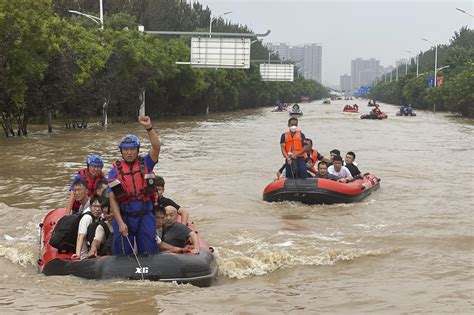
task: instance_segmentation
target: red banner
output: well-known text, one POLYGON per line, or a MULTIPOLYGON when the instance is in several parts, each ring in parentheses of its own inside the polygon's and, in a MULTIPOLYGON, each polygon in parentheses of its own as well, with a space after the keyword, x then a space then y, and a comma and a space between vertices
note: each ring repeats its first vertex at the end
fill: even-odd
POLYGON ((444 80, 444 76, 437 76, 436 86, 439 86, 443 84, 444 80))

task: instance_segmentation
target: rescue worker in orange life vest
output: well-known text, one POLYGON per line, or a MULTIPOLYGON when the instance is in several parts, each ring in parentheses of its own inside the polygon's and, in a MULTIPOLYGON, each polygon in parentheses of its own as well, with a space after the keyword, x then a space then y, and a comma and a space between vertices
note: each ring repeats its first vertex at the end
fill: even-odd
POLYGON ((305 136, 298 128, 298 119, 293 117, 288 120, 289 131, 283 133, 280 140, 281 152, 285 159, 286 177, 289 178, 297 178, 304 179, 308 177, 306 169, 306 153, 310 151, 311 147, 308 145, 302 145, 305 141, 305 136))
POLYGON ((113 255, 124 254, 131 254, 134 250, 130 247, 136 241, 138 254, 153 254, 157 252, 156 233, 156 221, 153 213, 154 189, 154 179, 153 168, 158 161, 161 144, 158 135, 153 128, 150 118, 146 116, 139 117, 139 121, 147 132, 152 146, 148 154, 143 157, 139 157, 140 141, 136 136, 129 134, 125 135, 119 142, 119 147, 123 158, 115 163, 108 175, 110 191, 109 193, 110 205, 114 216, 113 225, 114 232, 112 250, 113 255))
MULTIPOLYGON (((74 183, 79 179, 87 182, 87 194, 89 198, 93 196, 96 192, 96 187, 99 182, 105 178, 102 169, 104 165, 103 161, 100 155, 91 154, 87 158, 87 168, 83 169, 79 171, 74 175, 72 183, 74 183)), ((76 213, 81 205, 77 202, 75 202, 73 190, 75 188, 71 184, 69 198, 66 207, 67 214, 76 213)))

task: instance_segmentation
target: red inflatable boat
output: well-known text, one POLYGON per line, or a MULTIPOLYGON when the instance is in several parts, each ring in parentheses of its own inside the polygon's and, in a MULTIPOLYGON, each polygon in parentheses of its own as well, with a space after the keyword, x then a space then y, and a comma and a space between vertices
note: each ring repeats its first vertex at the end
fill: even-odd
POLYGON ((316 178, 300 179, 292 179, 284 178, 276 180, 269 184, 264 190, 263 195, 263 199, 268 202, 291 201, 298 201, 307 204, 324 204, 347 203, 357 202, 362 200, 380 187, 380 179, 372 175, 368 174, 362 178, 349 183, 342 183, 332 180, 316 178))
POLYGON ((358 109, 358 105, 354 104, 354 106, 348 105, 347 105, 343 108, 343 112, 346 113, 359 113, 358 109))
MULTIPOLYGON (((72 253, 59 253, 57 249, 51 246, 49 242, 56 224, 67 213, 63 207, 49 212, 45 217, 40 225, 40 242, 41 250, 38 265, 39 271, 47 276, 54 275, 72 275, 89 279, 102 279, 119 278, 139 280, 143 279, 157 281, 188 283, 202 287, 211 286, 217 276, 218 270, 218 265, 212 249, 204 241, 200 240, 200 253, 195 255, 190 253, 178 254, 163 252, 152 255, 138 255, 138 260, 134 255, 106 256, 81 260, 71 260, 72 253)), ((190 229, 195 230, 191 224, 190 229)))

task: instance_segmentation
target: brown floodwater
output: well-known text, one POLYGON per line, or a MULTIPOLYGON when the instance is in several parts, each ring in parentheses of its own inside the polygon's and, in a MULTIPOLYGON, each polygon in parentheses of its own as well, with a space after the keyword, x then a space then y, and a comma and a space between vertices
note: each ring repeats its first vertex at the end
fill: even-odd
POLYGON ((287 128, 288 113, 272 113, 269 108, 155 122, 163 144, 159 162, 154 171, 166 179, 166 195, 188 209, 203 238, 216 249, 220 266, 218 281, 213 287, 207 288, 143 281, 114 280, 100 281, 69 277, 47 277, 37 273, 38 243, 38 224, 49 210, 65 205, 73 172, 84 166, 87 153, 100 153, 106 161, 105 170, 120 156, 116 144, 123 134, 133 132, 143 139, 143 151, 149 149, 146 133, 138 123, 111 126, 106 130, 96 124, 87 130, 66 131, 59 124, 52 134, 47 134, 45 126, 32 126, 28 138, 0 138, 3 155, 0 174, 0 313, 252 313, 256 314, 273 313, 474 313, 474 259, 473 146, 474 122, 447 114, 418 111, 417 117, 395 117, 397 107, 382 103, 382 110, 389 112, 389 119, 380 121, 361 120, 358 115, 341 114, 345 103, 358 103, 362 114, 369 111, 365 101, 357 100, 323 105, 318 101, 301 105, 304 115, 300 120, 300 127, 322 153, 328 155, 331 149, 357 152, 356 161, 363 172, 370 172, 382 178, 381 188, 361 203, 311 206, 291 202, 269 203, 262 201, 262 192, 283 162, 279 147, 279 137, 287 128))

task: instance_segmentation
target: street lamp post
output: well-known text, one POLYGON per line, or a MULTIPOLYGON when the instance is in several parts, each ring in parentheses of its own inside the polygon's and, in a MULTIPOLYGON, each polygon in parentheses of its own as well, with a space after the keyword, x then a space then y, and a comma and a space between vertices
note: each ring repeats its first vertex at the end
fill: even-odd
MULTIPOLYGON (((104 30, 103 11, 103 0, 99 0, 99 4, 100 10, 99 17, 88 14, 73 10, 68 10, 68 12, 86 17, 90 19, 96 23, 100 25, 101 30, 104 30)), ((103 115, 103 123, 105 128, 107 128, 108 120, 107 114, 108 106, 108 98, 106 98, 104 103, 102 107, 103 115)))
POLYGON ((430 43, 434 45, 435 45, 435 58, 434 75, 434 82, 433 86, 436 87, 437 85, 437 53, 438 43, 433 42, 425 38, 421 38, 421 39, 430 43))
POLYGON ((396 81, 398 81, 399 71, 399 65, 396 65, 396 81))
POLYGON ((474 15, 473 15, 470 13, 466 12, 466 11, 459 8, 457 8, 455 9, 463 13, 472 17, 474 17, 474 15))
POLYGON ((229 12, 226 12, 220 15, 213 17, 210 19, 209 30, 209 36, 211 39, 212 35, 211 37, 212 29, 212 24, 214 20, 222 16, 232 13, 232 11, 227 11, 229 12))
MULTIPOLYGON (((416 56, 416 76, 418 79, 419 75, 419 68, 418 57, 418 53, 416 56)), ((405 51, 411 54, 413 54, 413 52, 409 50, 407 50, 405 51)))
POLYGON ((102 31, 104 29, 103 16, 103 0, 99 0, 100 6, 100 19, 101 27, 102 31))
POLYGON ((99 0, 100 8, 100 15, 99 17, 88 14, 73 10, 68 10, 68 12, 84 16, 92 20, 96 23, 99 24, 102 30, 104 29, 103 14, 103 0, 99 0))

